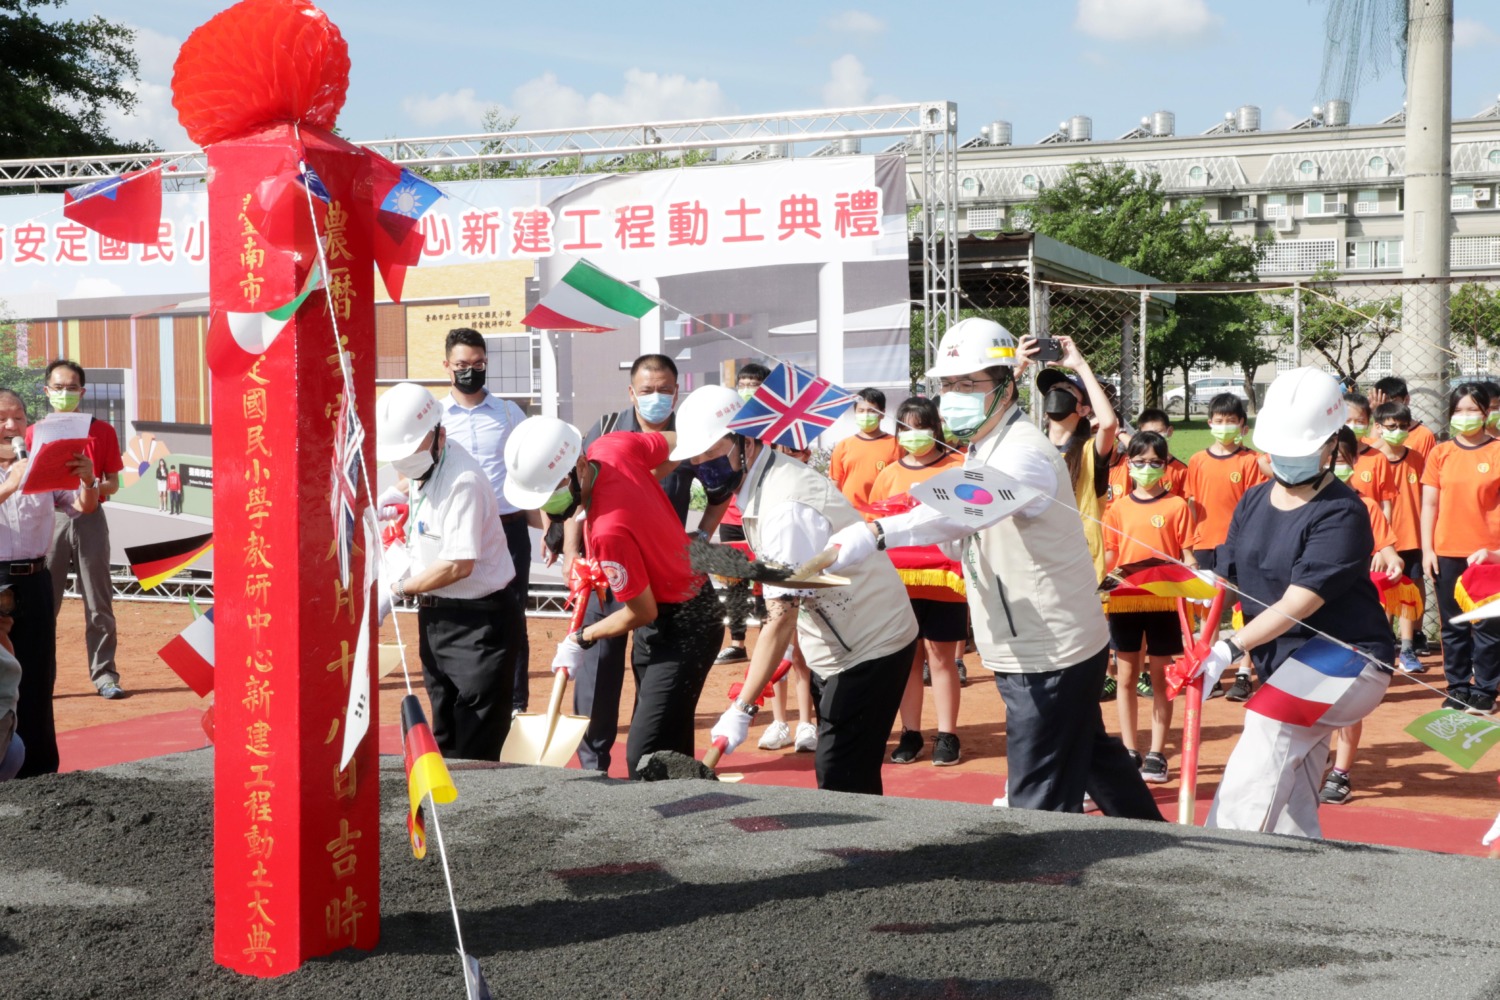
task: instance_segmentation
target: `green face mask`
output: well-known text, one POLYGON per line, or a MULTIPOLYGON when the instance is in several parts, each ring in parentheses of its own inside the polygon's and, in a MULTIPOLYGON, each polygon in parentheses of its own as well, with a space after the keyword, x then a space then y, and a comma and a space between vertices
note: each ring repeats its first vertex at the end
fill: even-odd
POLYGON ((935 436, 932 431, 924 430, 911 430, 898 433, 898 443, 906 451, 915 457, 920 457, 930 452, 935 445, 935 436))
POLYGON ((59 389, 47 388, 46 392, 49 402, 53 410, 60 412, 74 412, 80 404, 83 392, 79 389, 59 389))
POLYGON ((1137 486, 1148 489, 1155 486, 1165 474, 1165 468, 1145 467, 1137 467, 1133 465, 1129 469, 1129 476, 1137 486))
POLYGON ((1350 422, 1345 425, 1354 433, 1356 439, 1364 439, 1368 433, 1370 424, 1366 423, 1358 423, 1350 422))
POLYGON ((1410 433, 1406 430, 1399 430, 1383 429, 1382 434, 1384 441, 1388 444, 1394 446, 1401 446, 1407 439, 1410 433))
POLYGON ((1485 417, 1477 414, 1455 414, 1450 420, 1450 428, 1456 434, 1465 435, 1474 433, 1484 426, 1485 417))
POLYGON ((1228 445, 1227 444, 1237 443, 1240 438, 1242 430, 1238 424, 1216 424, 1209 427, 1210 434, 1217 443, 1228 445))
POLYGON ((1486 418, 1486 426, 1492 430, 1500 429, 1500 409, 1489 413, 1486 418))
POLYGON ((1354 471, 1352 466, 1342 463, 1335 463, 1334 468, 1334 473, 1340 481, 1347 482, 1351 479, 1354 471))
POLYGON ((868 433, 878 427, 881 419, 880 414, 868 411, 866 411, 855 414, 854 420, 856 425, 860 431, 868 433))
POLYGON ((557 489, 540 508, 543 512, 554 516, 563 514, 572 503, 572 494, 569 486, 565 485, 557 489))
POLYGON ((742 387, 737 390, 742 399, 747 402, 752 398, 757 390, 757 387, 742 387))

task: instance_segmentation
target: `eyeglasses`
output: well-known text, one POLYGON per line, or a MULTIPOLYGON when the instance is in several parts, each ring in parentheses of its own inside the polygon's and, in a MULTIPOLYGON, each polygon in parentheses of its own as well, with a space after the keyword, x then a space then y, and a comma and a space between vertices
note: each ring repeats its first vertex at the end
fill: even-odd
POLYGON ((1409 423, 1392 422, 1381 425, 1384 430, 1401 431, 1409 430, 1410 426, 1409 423))
POLYGON ((1142 469, 1146 468, 1159 469, 1165 468, 1165 462, 1158 460, 1145 461, 1137 460, 1130 460, 1129 465, 1133 468, 1142 469))
POLYGON ((487 362, 481 361, 473 364, 462 362, 451 363, 451 369, 457 372, 463 372, 471 370, 478 371, 487 371, 487 362))
POLYGON ((972 393, 978 386, 997 384, 995 379, 978 379, 963 378, 961 379, 939 379, 939 385, 942 392, 972 393))

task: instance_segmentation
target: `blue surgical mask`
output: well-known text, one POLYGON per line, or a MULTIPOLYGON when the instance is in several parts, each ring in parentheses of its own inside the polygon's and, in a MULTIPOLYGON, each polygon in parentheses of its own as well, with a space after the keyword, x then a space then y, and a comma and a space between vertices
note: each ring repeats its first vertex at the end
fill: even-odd
POLYGON ((1282 486, 1291 488, 1310 484, 1319 479, 1326 470, 1326 465, 1320 452, 1307 456, 1295 457, 1271 456, 1270 461, 1273 475, 1282 486))
POLYGON ((703 486, 709 504, 716 504, 726 501, 739 487, 743 481, 745 472, 744 468, 736 469, 732 467, 729 456, 725 454, 714 459, 693 466, 693 472, 703 486))
POLYGON ((666 393, 638 394, 635 401, 640 417, 650 424, 662 424, 671 413, 674 405, 674 395, 666 393))
POLYGON ((968 393, 946 392, 941 395, 939 408, 941 417, 949 430, 961 439, 971 437, 990 415, 985 402, 990 393, 968 393))

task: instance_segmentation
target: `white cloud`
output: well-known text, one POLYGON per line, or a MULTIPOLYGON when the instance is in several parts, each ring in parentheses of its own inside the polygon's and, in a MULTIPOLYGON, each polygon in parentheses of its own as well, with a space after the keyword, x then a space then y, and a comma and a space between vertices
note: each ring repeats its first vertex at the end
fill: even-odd
POLYGON ((1109 41, 1172 40, 1200 40, 1214 33, 1223 19, 1209 11, 1205 0, 1078 0, 1075 26, 1085 34, 1109 41))
POLYGON ((888 25, 884 20, 870 13, 855 9, 849 9, 830 16, 824 19, 823 24, 829 30, 839 34, 863 36, 872 36, 884 33, 888 25))
POLYGON ((152 140, 166 151, 177 151, 195 148, 178 122, 176 110, 172 107, 170 81, 181 40, 145 28, 133 27, 141 81, 131 86, 138 99, 134 112, 127 116, 116 108, 105 111, 104 127, 117 138, 128 141, 152 140))
POLYGON ((860 60, 852 54, 846 54, 834 60, 830 65, 830 78, 822 87, 822 100, 825 105, 831 107, 846 107, 862 105, 868 103, 873 81, 866 73, 860 60))
POLYGON ((559 80, 555 74, 549 72, 518 85, 507 100, 482 100, 472 87, 429 97, 423 96, 403 99, 402 108, 412 120, 426 127, 448 122, 470 129, 479 128, 485 110, 497 106, 503 115, 517 115, 520 128, 531 129, 709 117, 729 113, 733 108, 717 82, 705 79, 690 80, 682 74, 664 74, 633 68, 625 72, 621 89, 615 93, 596 92, 587 95, 559 80))
POLYGON ((1477 19, 1460 17, 1454 20, 1454 47, 1460 49, 1490 47, 1500 43, 1500 34, 1477 19))

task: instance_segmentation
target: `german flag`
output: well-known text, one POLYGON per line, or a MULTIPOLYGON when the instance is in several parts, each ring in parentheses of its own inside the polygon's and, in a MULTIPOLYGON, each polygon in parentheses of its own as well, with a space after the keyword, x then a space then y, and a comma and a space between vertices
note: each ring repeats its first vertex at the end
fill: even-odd
POLYGON ((186 568, 211 550, 213 546, 212 533, 124 548, 132 572, 138 580, 143 590, 149 590, 174 574, 186 568))
POLYGON ((408 779, 409 804, 408 829, 414 856, 420 860, 426 853, 425 823, 422 810, 424 800, 430 795, 435 803, 450 803, 456 799, 457 792, 436 743, 420 703, 415 695, 406 695, 401 703, 401 718, 405 766, 408 779))
POLYGON ((1217 593, 1217 588, 1199 579, 1193 571, 1184 566, 1158 559, 1150 559, 1118 567, 1111 576, 1116 586, 1108 591, 1107 610, 1112 613, 1160 611, 1174 611, 1178 597, 1193 600, 1212 600, 1217 593))
POLYGON ((1463 573, 1455 588, 1454 598, 1464 612, 1471 612, 1500 598, 1500 565, 1482 563, 1469 566, 1463 573))

